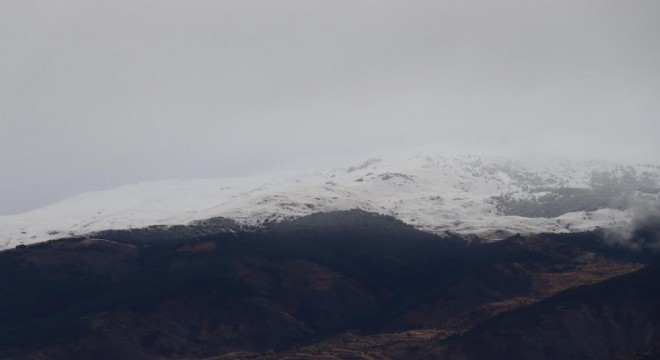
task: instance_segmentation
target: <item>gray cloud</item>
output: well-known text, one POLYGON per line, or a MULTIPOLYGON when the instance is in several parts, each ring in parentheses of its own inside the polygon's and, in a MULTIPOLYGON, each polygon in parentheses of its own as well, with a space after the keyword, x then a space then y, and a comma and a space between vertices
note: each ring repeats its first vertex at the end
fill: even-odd
POLYGON ((605 235, 606 240, 612 244, 623 246, 639 251, 660 251, 660 202, 656 199, 632 198, 631 203, 632 219, 630 223, 624 226, 607 229, 605 235))
POLYGON ((0 3, 0 183, 0 214, 23 211, 77 192, 161 177, 237 175, 295 161, 431 143, 457 150, 496 149, 502 152, 660 161, 660 146, 655 138, 660 131, 660 69, 660 24, 657 20, 660 4, 656 1, 551 0, 522 2, 509 0, 415 1, 203 1, 54 1, 7 0, 0 3))

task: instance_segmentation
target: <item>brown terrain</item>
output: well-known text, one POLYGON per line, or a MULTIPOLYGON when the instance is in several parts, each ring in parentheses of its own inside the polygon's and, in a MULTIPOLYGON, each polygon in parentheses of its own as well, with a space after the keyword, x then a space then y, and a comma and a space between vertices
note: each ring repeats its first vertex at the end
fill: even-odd
POLYGON ((600 232, 558 235, 515 236, 495 243, 468 241, 449 234, 445 238, 420 232, 392 218, 356 211, 317 215, 273 226, 266 231, 223 232, 192 236, 170 232, 158 242, 165 229, 142 230, 136 240, 129 231, 99 234, 94 238, 66 239, 0 252, 0 285, 5 290, 0 301, 0 358, 9 359, 563 359, 652 359, 660 350, 660 273, 652 247, 642 250, 610 245, 600 232))

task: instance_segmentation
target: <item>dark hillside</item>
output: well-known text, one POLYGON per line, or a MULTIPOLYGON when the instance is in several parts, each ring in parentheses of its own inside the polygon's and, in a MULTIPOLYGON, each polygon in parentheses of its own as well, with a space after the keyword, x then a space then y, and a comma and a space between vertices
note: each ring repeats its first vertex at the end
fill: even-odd
POLYGON ((618 277, 595 285, 580 287, 566 291, 534 305, 498 316, 476 327, 453 345, 452 359, 592 359, 653 358, 652 354, 660 355, 657 351, 660 344, 660 266, 655 264, 631 274, 618 277))
POLYGON ((0 288, 4 289, 0 302, 0 358, 68 359, 139 358, 202 358, 238 351, 264 352, 270 350, 282 351, 330 339, 349 330, 374 337, 383 332, 420 329, 459 334, 497 315, 538 301, 569 288, 596 282, 633 271, 651 259, 633 251, 608 247, 600 233, 512 238, 495 243, 468 242, 458 237, 440 237, 417 230, 393 218, 360 211, 348 211, 313 215, 288 222, 273 224, 266 230, 232 228, 223 220, 186 227, 160 228, 100 233, 94 238, 67 239, 23 247, 0 253, 0 288))

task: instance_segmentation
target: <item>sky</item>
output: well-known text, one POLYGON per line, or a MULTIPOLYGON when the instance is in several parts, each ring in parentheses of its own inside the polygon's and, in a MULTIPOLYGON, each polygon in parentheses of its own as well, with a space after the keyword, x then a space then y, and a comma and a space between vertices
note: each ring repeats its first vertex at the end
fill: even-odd
POLYGON ((358 158, 362 154, 429 144, 452 152, 592 158, 660 163, 660 2, 656 0, 426 0, 277 0, 151 0, 1 0, 0 5, 0 215, 21 213, 85 191, 99 190, 134 182, 168 178, 238 176, 266 170, 358 158))

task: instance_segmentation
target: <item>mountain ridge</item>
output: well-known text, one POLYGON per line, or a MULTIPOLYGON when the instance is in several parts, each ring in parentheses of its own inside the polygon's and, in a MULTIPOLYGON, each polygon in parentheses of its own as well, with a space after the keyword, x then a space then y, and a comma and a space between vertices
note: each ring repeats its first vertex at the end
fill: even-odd
POLYGON ((393 216, 420 229, 438 234, 448 231, 466 235, 472 234, 497 239, 517 233, 568 232, 624 225, 632 220, 631 208, 640 200, 657 200, 660 196, 660 166, 648 164, 624 165, 601 161, 540 161, 531 163, 519 160, 480 157, 468 155, 447 157, 430 151, 389 158, 371 158, 347 167, 315 172, 285 173, 237 178, 165 180, 128 185, 109 190, 81 194, 55 204, 22 214, 0 217, 0 249, 63 237, 83 235, 99 231, 188 224, 194 221, 223 217, 245 226, 261 226, 266 223, 295 218, 315 213, 357 209, 393 216))

